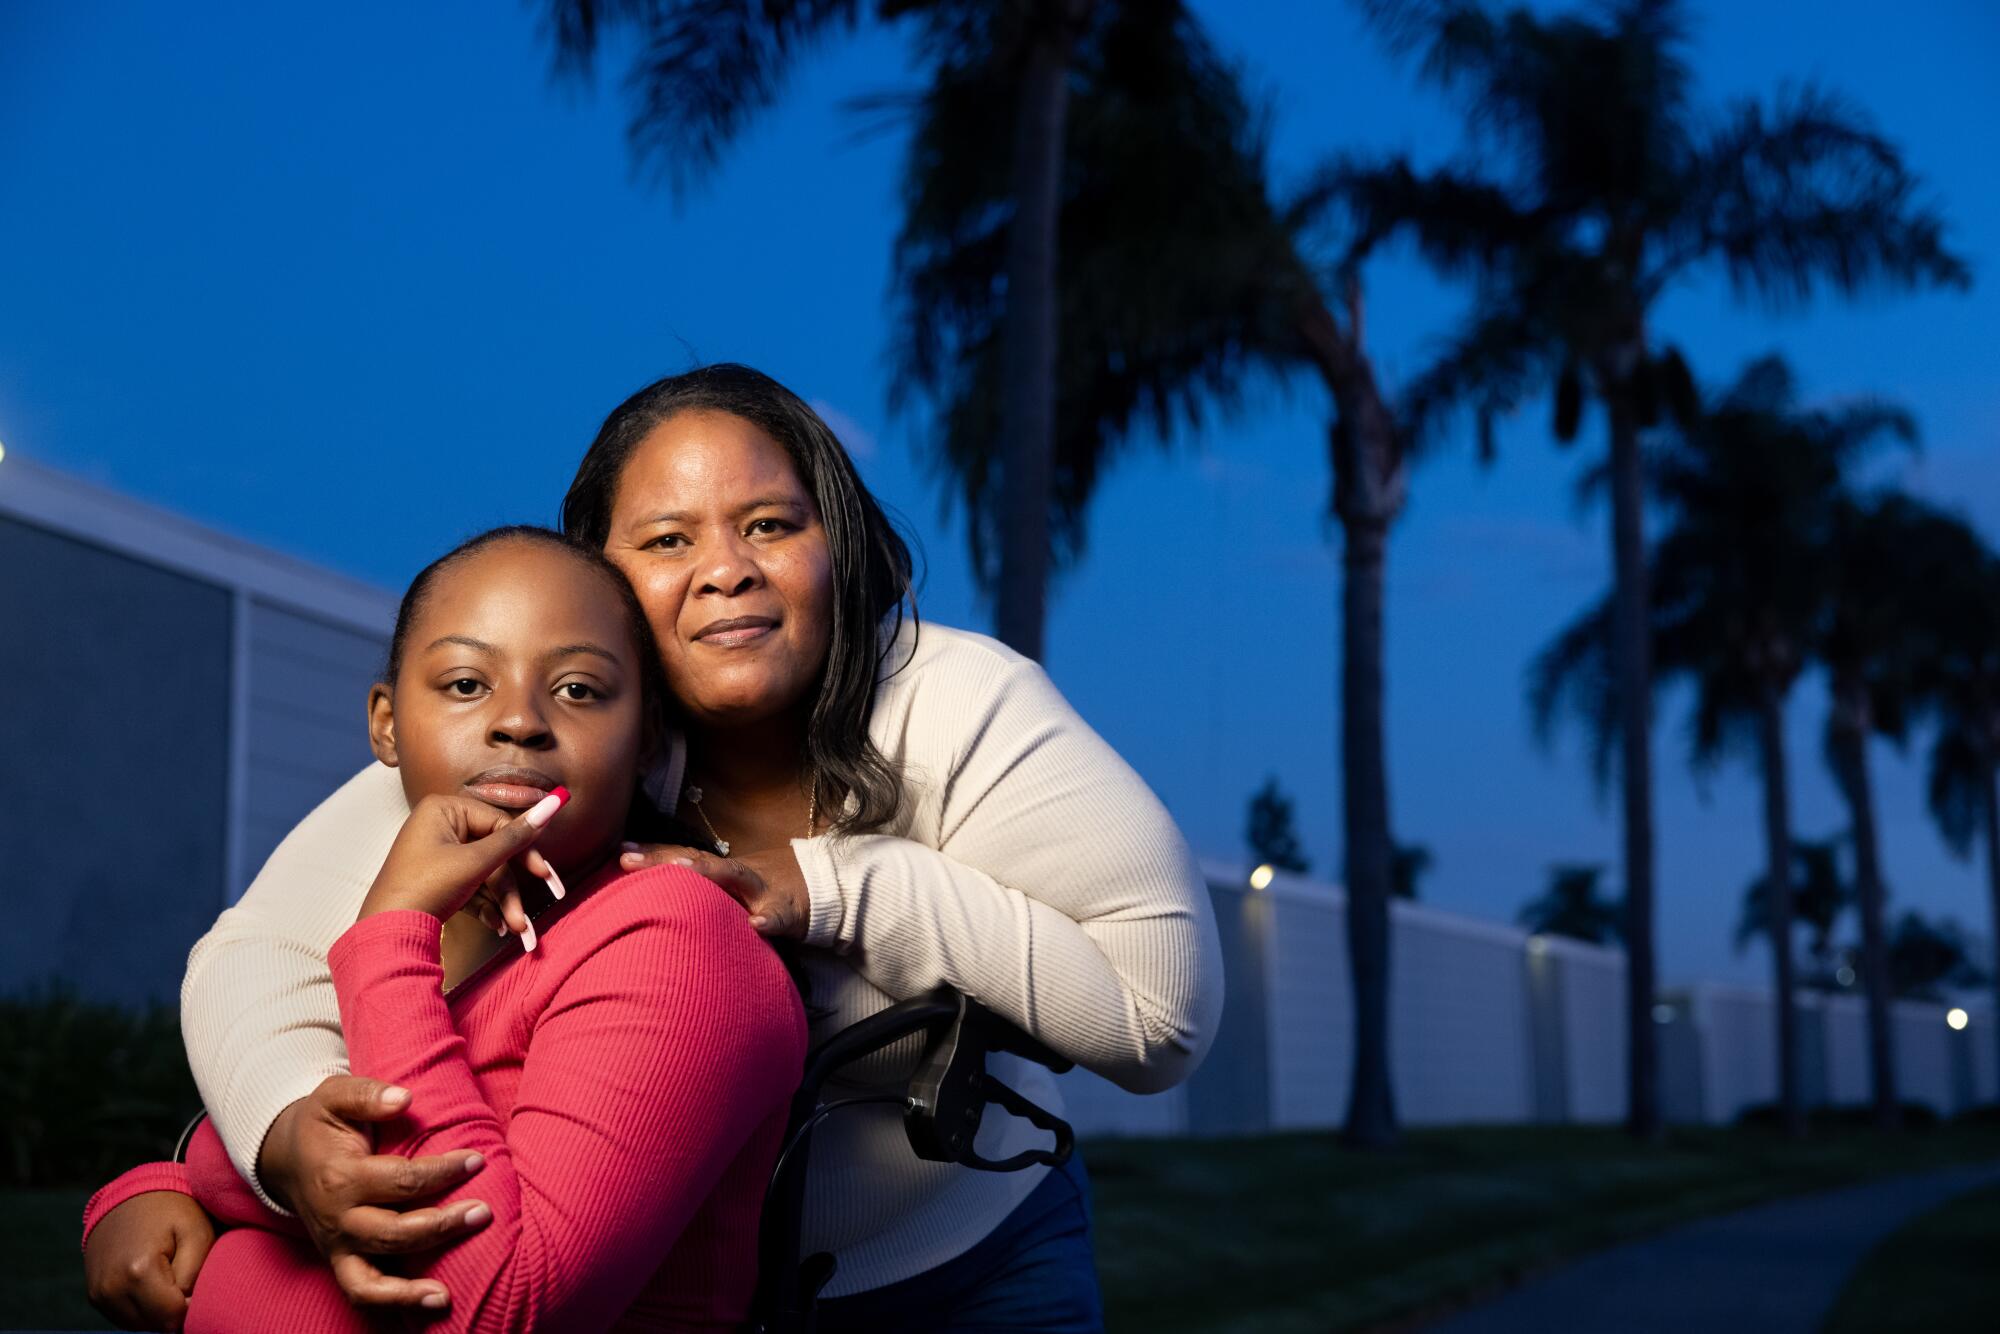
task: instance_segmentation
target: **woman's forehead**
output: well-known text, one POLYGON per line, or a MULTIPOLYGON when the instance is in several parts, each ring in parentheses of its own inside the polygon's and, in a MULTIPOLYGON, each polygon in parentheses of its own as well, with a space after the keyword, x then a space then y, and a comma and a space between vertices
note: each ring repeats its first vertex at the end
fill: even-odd
POLYGON ((657 425, 634 451, 619 479, 619 501, 621 509, 633 501, 675 499, 677 503, 713 502, 727 499, 740 500, 747 491, 772 491, 796 496, 805 489, 790 456, 781 445, 757 425, 732 414, 710 411, 681 412, 657 425))

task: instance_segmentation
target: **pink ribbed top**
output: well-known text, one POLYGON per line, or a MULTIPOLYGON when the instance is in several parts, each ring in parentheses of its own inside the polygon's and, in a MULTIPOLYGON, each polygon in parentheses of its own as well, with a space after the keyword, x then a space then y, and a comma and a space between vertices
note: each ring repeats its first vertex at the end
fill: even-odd
MULTIPOLYGON (((450 1247, 411 1259, 402 1272, 440 1279, 454 1298, 447 1318, 412 1321, 426 1330, 726 1330, 745 1318, 754 1284, 757 1215, 806 1048, 804 1013, 793 981, 732 899, 685 868, 658 867, 627 876, 603 875, 542 933, 538 950, 487 968, 444 996, 437 920, 419 912, 384 912, 354 924, 328 955, 354 1071, 411 1089, 410 1113, 378 1129, 378 1151, 410 1156, 474 1148, 486 1166, 444 1199, 480 1198, 495 1211, 489 1225, 450 1247)), ((102 1189, 86 1209, 85 1234, 112 1207, 147 1189, 187 1189, 221 1220, 245 1224, 220 1235, 192 1294, 187 1330, 364 1330, 294 1220, 271 1212, 244 1184, 206 1121, 190 1145, 188 1165, 145 1164, 102 1189)))

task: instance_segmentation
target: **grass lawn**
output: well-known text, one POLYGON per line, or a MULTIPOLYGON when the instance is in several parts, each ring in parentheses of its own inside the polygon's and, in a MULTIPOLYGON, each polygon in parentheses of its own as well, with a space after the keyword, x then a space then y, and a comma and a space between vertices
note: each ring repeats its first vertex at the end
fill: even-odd
MULTIPOLYGON (((1340 1150, 1329 1135, 1286 1135, 1226 1141, 1110 1140, 1085 1146, 1096 1198, 1098 1253, 1113 1331, 1255 1331, 1259 1334, 1365 1328, 1461 1302, 1589 1248, 1775 1196, 1956 1162, 2000 1158, 2000 1127, 1967 1125, 1884 1139, 1863 1131, 1823 1131, 1796 1145, 1754 1129, 1675 1131, 1663 1147, 1642 1150, 1615 1131, 1552 1127, 1477 1128, 1414 1132, 1394 1154, 1358 1155, 1340 1150)), ((108 1329, 83 1300, 76 1230, 87 1191, 0 1192, 0 1321, 13 1328, 108 1329)), ((2000 1232, 2000 1197, 1988 1197, 1984 1240, 1989 1258, 2000 1232)))
POLYGON ((1988 1190, 1965 1197, 1910 1223, 1875 1249, 1845 1288, 1825 1328, 1828 1334, 1893 1334, 1899 1331, 1922 1331, 1926 1334, 1967 1334, 1994 1329, 2000 1301, 2000 1190, 1988 1190))
POLYGON ((1662 1148, 1641 1149, 1615 1131, 1527 1126, 1411 1132, 1401 1150, 1377 1157, 1344 1153, 1328 1135, 1298 1135, 1211 1142, 1103 1141, 1085 1149, 1095 1189, 1098 1256, 1112 1331, 1255 1331, 1259 1334, 1364 1329, 1462 1303, 1584 1250, 1784 1194, 1829 1188, 1877 1175, 2000 1157, 2000 1127, 1965 1125, 1884 1138, 1865 1131, 1822 1131, 1791 1145, 1769 1132, 1739 1129, 1675 1130, 1662 1148))

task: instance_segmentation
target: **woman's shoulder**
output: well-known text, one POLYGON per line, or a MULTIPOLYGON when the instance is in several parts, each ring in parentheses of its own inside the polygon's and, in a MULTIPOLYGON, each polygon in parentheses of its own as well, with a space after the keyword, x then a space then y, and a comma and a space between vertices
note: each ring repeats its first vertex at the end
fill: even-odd
POLYGON ((977 695, 997 693, 1022 676, 1042 676, 1040 667, 1033 661, 988 635, 927 621, 920 625, 906 620, 886 655, 877 700, 904 694, 977 695))

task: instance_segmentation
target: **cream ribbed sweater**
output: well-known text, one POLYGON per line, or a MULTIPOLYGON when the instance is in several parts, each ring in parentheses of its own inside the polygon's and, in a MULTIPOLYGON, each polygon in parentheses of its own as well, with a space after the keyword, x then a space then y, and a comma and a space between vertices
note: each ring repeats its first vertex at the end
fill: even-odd
MULTIPOLYGON (((1215 1033, 1223 993, 1220 954, 1207 891, 1183 838, 1151 791, 1069 707, 1038 666, 985 637, 927 623, 911 656, 907 627, 889 662, 908 663, 879 686, 869 732, 904 777, 907 799, 896 826, 876 834, 794 840, 811 898, 806 957, 817 1039, 903 998, 949 982, 1071 1058, 1133 1092, 1162 1091, 1189 1075, 1215 1033)), ((349 926, 408 811, 395 772, 377 764, 357 775, 305 819, 279 846, 245 895, 192 950, 182 994, 183 1035, 204 1100, 238 1169, 255 1185, 254 1159, 276 1114, 348 1064, 326 953, 349 926)), ((881 1287, 953 1259, 985 1236, 1037 1185, 1046 1169, 994 1175, 919 1160, 910 1152, 893 1105, 837 1113, 816 1132, 804 1232, 808 1248, 834 1250, 840 1262, 828 1296, 881 1287)), ((1043 1067, 998 1055, 991 1071, 1042 1106, 1062 1109, 1053 1079, 1043 1067)), ((852 1072, 849 1090, 902 1086, 915 1052, 910 1046, 852 1072)), ((1038 1133, 994 1108, 979 1144, 993 1158, 1039 1140, 1038 1133)))

